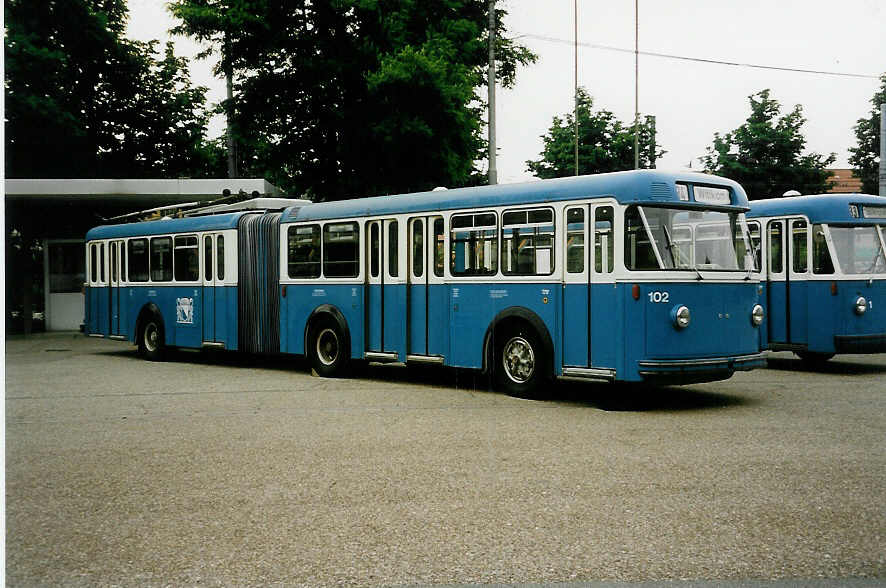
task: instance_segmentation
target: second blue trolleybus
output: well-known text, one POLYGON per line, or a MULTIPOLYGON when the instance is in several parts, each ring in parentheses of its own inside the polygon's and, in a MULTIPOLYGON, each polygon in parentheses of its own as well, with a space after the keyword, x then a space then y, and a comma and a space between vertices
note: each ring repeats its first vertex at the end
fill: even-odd
POLYGON ((807 361, 826 360, 838 353, 886 353, 886 201, 885 197, 857 194, 826 194, 753 201, 748 216, 753 239, 763 252, 761 277, 764 283, 767 321, 763 326, 764 341, 771 350, 791 350, 807 361))
POLYGON ((740 185, 714 176, 638 171, 320 203, 301 202, 278 212, 249 211, 98 227, 87 233, 86 330, 88 334, 130 340, 148 358, 159 358, 167 347, 215 347, 246 352, 304 354, 322 376, 341 376, 353 361, 437 364, 483 370, 507 393, 537 396, 551 376, 613 382, 683 383, 718 380, 762 364, 760 288, 744 214, 749 205, 740 185))

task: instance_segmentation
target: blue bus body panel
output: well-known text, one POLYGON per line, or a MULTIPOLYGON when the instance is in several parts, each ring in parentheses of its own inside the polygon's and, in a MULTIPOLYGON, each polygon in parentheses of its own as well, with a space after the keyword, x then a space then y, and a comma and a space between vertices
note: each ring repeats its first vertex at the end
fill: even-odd
MULTIPOLYGON (((590 361, 588 345, 589 313, 590 309, 589 296, 590 287, 586 284, 566 284, 563 290, 563 314, 564 318, 562 342, 564 365, 584 367, 588 366, 590 361)), ((591 328, 592 338, 597 331, 596 324, 591 328)))
POLYGON ((585 284, 567 284, 563 291, 563 311, 562 344, 563 364, 568 366, 604 368, 615 369, 620 358, 617 352, 623 340, 624 333, 621 327, 623 319, 623 304, 618 291, 621 286, 614 283, 602 283, 589 286, 585 284))
POLYGON ((384 285, 384 341, 383 345, 384 351, 397 353, 399 362, 406 362, 407 331, 406 316, 406 284, 384 285))
POLYGON ((348 326, 351 342, 351 357, 357 359, 363 358, 364 348, 364 305, 363 300, 365 287, 361 285, 325 283, 316 285, 307 284, 286 286, 286 296, 281 297, 280 306, 281 334, 280 351, 285 353, 304 354, 307 322, 313 312, 322 305, 330 305, 341 313, 348 326))
POLYGON ((645 308, 645 357, 652 359, 670 359, 689 357, 723 356, 754 353, 758 350, 758 332, 751 322, 751 312, 757 297, 756 284, 710 284, 702 288, 695 284, 642 284, 640 288, 640 299, 634 302, 628 289, 625 304, 629 324, 635 324, 634 312, 641 312, 645 308), (680 304, 690 308, 691 318, 689 326, 683 330, 675 327, 671 314, 680 304), (654 291, 669 292, 668 303, 654 303, 649 301, 649 293, 654 291))
POLYGON ((429 292, 428 297, 428 355, 437 356, 444 356, 448 355, 450 336, 450 331, 448 323, 450 298, 448 285, 428 285, 429 292))
POLYGON ((456 367, 483 368, 483 348, 487 329, 498 313, 513 306, 529 310, 540 318, 554 343, 554 366, 561 366, 561 359, 559 353, 560 346, 556 344, 559 333, 558 323, 561 285, 552 283, 520 284, 499 282, 490 284, 450 284, 450 319, 449 323, 450 347, 446 363, 456 367))
POLYGON ((809 326, 810 288, 810 282, 803 280, 791 280, 788 286, 790 290, 789 294, 790 314, 789 324, 790 330, 790 342, 803 344, 808 341, 809 326))
POLYGON ((427 311, 429 287, 423 284, 408 285, 409 306, 408 313, 409 317, 408 332, 408 354, 419 355, 428 355, 428 345, 426 328, 430 329, 432 325, 428 321, 428 315, 427 311))

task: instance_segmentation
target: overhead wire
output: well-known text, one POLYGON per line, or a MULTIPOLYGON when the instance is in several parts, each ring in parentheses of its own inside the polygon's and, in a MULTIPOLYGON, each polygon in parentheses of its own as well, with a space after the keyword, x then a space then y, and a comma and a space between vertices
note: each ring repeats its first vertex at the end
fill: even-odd
MULTIPOLYGON (((829 71, 789 67, 775 66, 702 58, 648 51, 638 51, 640 55, 677 60, 701 63, 769 70, 832 76, 871 79, 879 79, 879 75, 829 71)), ((549 36, 530 33, 517 33, 512 39, 516 40, 525 37, 544 41, 568 44, 572 45, 574 41, 567 40, 549 36)), ((580 46, 594 49, 634 54, 636 50, 585 42, 577 42, 580 46)))

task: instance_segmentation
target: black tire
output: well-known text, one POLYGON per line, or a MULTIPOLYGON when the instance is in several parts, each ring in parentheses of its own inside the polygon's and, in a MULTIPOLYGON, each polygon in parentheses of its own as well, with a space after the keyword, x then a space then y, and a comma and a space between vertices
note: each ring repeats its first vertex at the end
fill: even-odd
POLYGON ((823 363, 834 357, 835 353, 827 353, 803 351, 798 351, 794 353, 805 363, 812 365, 823 363))
POLYGON ((322 318, 313 322, 309 331, 306 343, 307 347, 306 351, 312 366, 318 375, 325 377, 342 377, 347 375, 350 367, 350 351, 347 339, 342 329, 335 320, 328 318, 322 318))
POLYGON ((165 334, 162 319, 155 313, 151 313, 142 322, 138 334, 138 351, 141 356, 150 361, 162 361, 166 356, 165 334))
POLYGON ((543 350, 538 336, 532 327, 523 325, 496 330, 494 344, 494 362, 493 375, 498 389, 512 396, 529 399, 541 399, 546 397, 548 393, 546 385, 549 379, 548 359, 543 350))

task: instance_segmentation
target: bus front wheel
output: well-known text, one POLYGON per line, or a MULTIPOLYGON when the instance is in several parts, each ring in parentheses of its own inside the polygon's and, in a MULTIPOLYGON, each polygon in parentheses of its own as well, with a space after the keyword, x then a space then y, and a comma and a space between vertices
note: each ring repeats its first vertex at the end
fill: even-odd
POLYGON ((318 375, 325 377, 341 377, 347 374, 349 359, 349 349, 347 349, 346 341, 342 331, 338 324, 333 319, 322 319, 314 322, 309 332, 307 349, 311 365, 318 375))
POLYGON ((146 318, 139 333, 138 344, 138 350, 140 355, 149 360, 154 361, 160 361, 164 358, 165 352, 165 341, 162 321, 155 314, 146 318))
POLYGON ((546 363, 538 337, 531 328, 519 326, 502 331, 495 339, 495 363, 494 376, 499 388, 507 394, 518 397, 538 400, 544 396, 543 385, 546 378, 545 373, 546 363))

